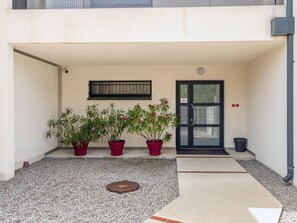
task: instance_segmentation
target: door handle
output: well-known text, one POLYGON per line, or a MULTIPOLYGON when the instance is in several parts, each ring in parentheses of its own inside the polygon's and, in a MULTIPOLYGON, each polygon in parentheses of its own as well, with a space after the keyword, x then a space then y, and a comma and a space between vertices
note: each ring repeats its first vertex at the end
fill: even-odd
POLYGON ((191 119, 192 123, 191 126, 193 126, 195 122, 196 118, 196 111, 193 105, 194 104, 191 104, 193 111, 193 119, 191 119))

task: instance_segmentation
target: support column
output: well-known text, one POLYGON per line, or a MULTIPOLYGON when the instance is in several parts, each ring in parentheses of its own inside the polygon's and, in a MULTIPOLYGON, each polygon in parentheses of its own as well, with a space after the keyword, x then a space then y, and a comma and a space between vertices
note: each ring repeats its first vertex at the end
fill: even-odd
POLYGON ((13 48, 7 42, 0 39, 0 140, 1 144, 0 149, 0 180, 8 180, 14 177, 15 166, 14 161, 15 157, 14 156, 15 152, 14 143, 14 79, 13 48))
POLYGON ((15 159, 14 136, 14 80, 13 47, 8 44, 7 38, 9 30, 9 26, 6 15, 8 10, 12 9, 12 0, 4 0, 0 2, 0 30, 3 30, 0 33, 0 140, 1 144, 0 149, 0 180, 8 180, 14 176, 15 168, 15 159))
MULTIPOLYGON (((62 114, 62 77, 63 69, 60 65, 58 68, 58 116, 59 118, 62 114)), ((58 142, 58 147, 61 148, 62 146, 62 144, 60 140, 58 142)))

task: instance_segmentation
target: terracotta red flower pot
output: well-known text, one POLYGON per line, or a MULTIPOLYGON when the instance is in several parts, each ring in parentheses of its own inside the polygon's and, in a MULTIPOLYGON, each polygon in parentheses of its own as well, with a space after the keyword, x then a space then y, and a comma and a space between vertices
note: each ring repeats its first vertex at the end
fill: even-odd
POLYGON ((163 141, 159 140, 160 141, 148 141, 146 142, 149 150, 149 154, 152 156, 158 156, 162 153, 161 152, 163 141))
POLYGON ((114 156, 118 156, 122 155, 124 147, 125 141, 126 140, 121 140, 117 141, 108 141, 108 145, 109 145, 111 151, 111 155, 114 156))
POLYGON ((82 143, 79 145, 75 144, 77 143, 72 143, 74 151, 75 156, 82 156, 86 155, 87 151, 86 153, 88 147, 88 143, 82 143))

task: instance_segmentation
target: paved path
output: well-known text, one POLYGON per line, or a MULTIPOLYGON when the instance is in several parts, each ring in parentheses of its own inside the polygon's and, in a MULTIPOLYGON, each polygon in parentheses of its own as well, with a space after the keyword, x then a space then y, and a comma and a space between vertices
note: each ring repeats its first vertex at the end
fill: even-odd
POLYGON ((282 205, 258 182, 242 167, 230 156, 177 156, 177 165, 180 196, 143 223, 158 223, 162 222, 173 223, 278 223, 282 209, 282 205))

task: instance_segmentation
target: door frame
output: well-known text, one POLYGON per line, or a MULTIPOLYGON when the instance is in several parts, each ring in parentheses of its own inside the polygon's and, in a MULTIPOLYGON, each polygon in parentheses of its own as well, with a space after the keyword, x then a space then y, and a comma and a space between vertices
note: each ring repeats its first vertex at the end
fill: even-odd
MULTIPOLYGON (((220 86, 220 100, 221 98, 219 105, 221 110, 220 113, 220 138, 219 140, 220 142, 218 146, 193 146, 191 140, 193 133, 193 128, 190 128, 190 123, 188 123, 189 130, 188 133, 188 139, 189 145, 187 146, 180 146, 180 124, 176 129, 176 146, 177 150, 190 149, 200 149, 204 148, 207 149, 216 148, 216 149, 220 148, 224 149, 224 116, 225 118, 224 111, 224 81, 222 80, 176 80, 176 113, 178 114, 180 107, 180 100, 178 100, 180 95, 179 85, 184 84, 188 84, 189 88, 188 89, 188 97, 190 101, 191 102, 192 102, 193 92, 192 88, 193 84, 197 83, 201 84, 219 84, 220 86)), ((189 121, 191 117, 192 118, 193 113, 190 108, 189 110, 188 108, 188 113, 189 121)), ((205 103, 205 105, 209 104, 210 103, 205 103)))

